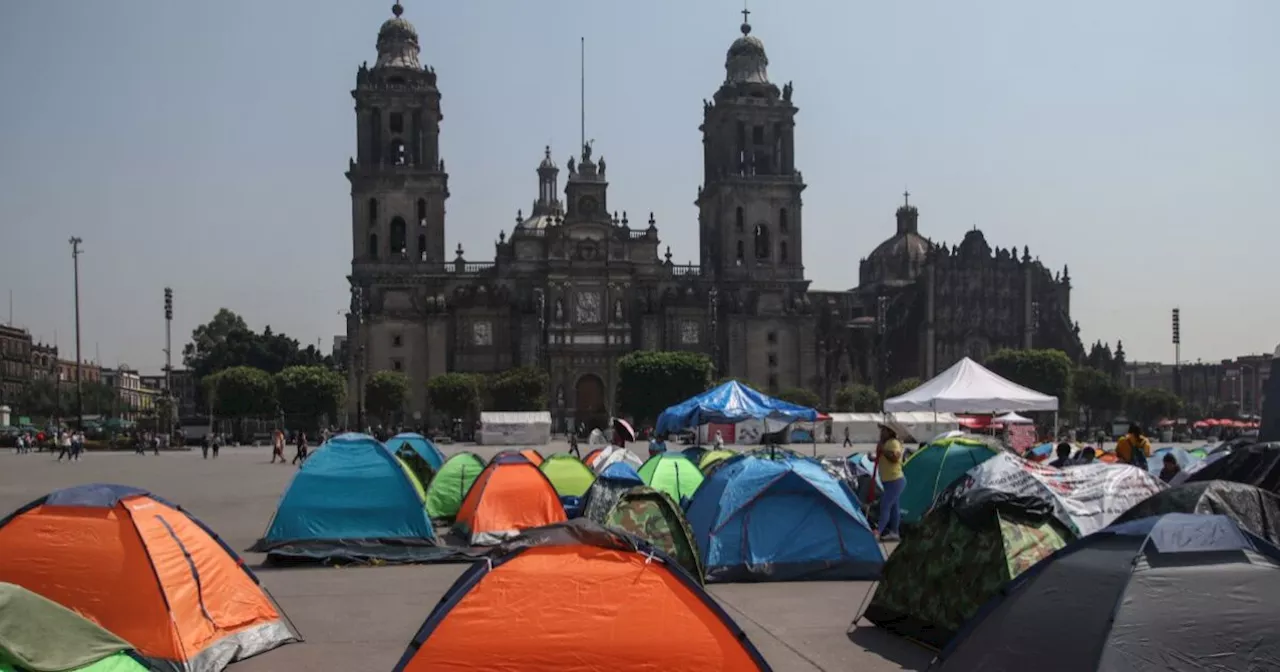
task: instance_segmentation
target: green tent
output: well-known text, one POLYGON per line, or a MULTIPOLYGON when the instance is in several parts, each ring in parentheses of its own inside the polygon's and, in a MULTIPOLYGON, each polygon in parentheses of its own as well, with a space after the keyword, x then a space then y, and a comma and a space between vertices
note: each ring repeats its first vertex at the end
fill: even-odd
POLYGON ((737 455, 737 453, 729 450, 718 449, 704 452, 699 460, 698 465, 699 470, 705 475, 707 475, 722 462, 737 455))
POLYGON ((130 644, 65 607, 14 584, 0 583, 0 672, 147 672, 148 668, 135 658, 130 644))
POLYGON ((941 506, 929 512, 888 558, 865 615, 868 620, 896 633, 936 648, 942 648, 968 619, 1009 581, 1075 538, 1055 517, 1040 520, 1006 509, 990 508, 981 520, 965 522, 949 507, 941 506))
POLYGON ((572 455, 565 453, 556 453, 545 459, 539 468, 552 484, 558 495, 565 496, 582 497, 595 479, 595 473, 580 460, 572 455))
POLYGON ((433 520, 451 522, 457 514, 462 502, 470 488, 485 467, 484 462, 471 452, 461 452, 449 457, 432 479, 426 489, 426 508, 429 515, 433 520))
POLYGON ((396 456, 396 461, 408 478, 411 484, 414 488, 419 497, 419 499, 425 503, 426 497, 426 492, 417 473, 409 463, 400 457, 396 456))
POLYGON ((622 530, 647 541, 680 565, 701 583, 705 578, 699 550, 688 522, 677 503, 667 493, 644 486, 637 486, 623 493, 607 515, 605 524, 622 530))
POLYGON ((658 453, 648 459, 638 470, 639 475, 646 485, 658 490, 665 492, 678 502, 691 497, 703 481, 704 477, 695 464, 679 453, 658 453))
POLYGON ((968 437, 951 437, 937 440, 911 455, 902 466, 907 485, 901 497, 902 522, 910 524, 918 523, 932 506, 934 501, 951 483, 971 469, 995 455, 998 449, 980 440, 968 437))

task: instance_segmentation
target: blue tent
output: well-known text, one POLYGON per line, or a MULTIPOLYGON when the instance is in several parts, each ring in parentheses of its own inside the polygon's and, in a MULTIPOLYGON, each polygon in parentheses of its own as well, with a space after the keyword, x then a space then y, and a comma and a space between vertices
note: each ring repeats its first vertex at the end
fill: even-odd
POLYGON ((386 445, 394 453, 398 454, 405 449, 411 449, 429 465, 434 472, 438 472, 446 459, 442 452, 429 439, 418 433, 406 432, 397 435, 388 440, 386 445))
POLYGON ((746 455, 733 458, 709 475, 690 501, 686 513, 698 544, 709 582, 873 579, 878 577, 885 558, 862 512, 847 489, 817 463, 806 458, 787 456, 775 460, 765 456, 746 455))
POLYGON ((437 558, 441 553, 434 546, 435 535, 425 507, 421 486, 403 463, 381 443, 368 435, 349 433, 332 438, 306 460, 283 495, 266 533, 250 550, 254 552, 266 552, 275 558, 418 560, 437 558))
POLYGON ((819 414, 816 410, 770 397, 738 382, 731 380, 701 394, 690 398, 663 411, 657 420, 656 434, 660 436, 709 423, 720 423, 731 424, 751 419, 763 419, 778 424, 770 430, 776 431, 793 422, 816 420, 819 414))

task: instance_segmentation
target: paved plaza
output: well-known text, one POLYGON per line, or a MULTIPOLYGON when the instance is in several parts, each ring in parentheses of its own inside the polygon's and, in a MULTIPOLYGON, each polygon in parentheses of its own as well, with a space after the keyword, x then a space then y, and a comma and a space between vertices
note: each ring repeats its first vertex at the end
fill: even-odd
MULTIPOLYGON (((461 564, 331 568, 325 567, 259 568, 263 555, 243 554, 306 639, 305 643, 286 646, 232 667, 235 672, 279 672, 328 669, 378 672, 391 670, 424 619, 465 566, 461 564)), ((130 453, 90 454, 78 463, 56 463, 49 453, 16 456, 9 448, 0 453, 0 512, 7 512, 57 488, 92 482, 112 482, 142 487, 182 505, 213 528, 235 549, 245 549, 261 535, 296 468, 268 464, 270 448, 225 448, 218 460, 202 460, 198 451, 139 456, 130 453)), ((746 632, 772 666, 778 672, 925 670, 933 654, 866 624, 849 637, 846 626, 873 584, 865 582, 817 582, 809 583, 729 584, 711 586, 709 591, 746 632)), ((818 445, 820 454, 842 454, 838 445, 818 445)), ((466 446, 487 459, 496 449, 466 446)), ((564 447, 548 446, 544 455, 564 447)), ((460 448, 441 446, 446 454, 460 448)))

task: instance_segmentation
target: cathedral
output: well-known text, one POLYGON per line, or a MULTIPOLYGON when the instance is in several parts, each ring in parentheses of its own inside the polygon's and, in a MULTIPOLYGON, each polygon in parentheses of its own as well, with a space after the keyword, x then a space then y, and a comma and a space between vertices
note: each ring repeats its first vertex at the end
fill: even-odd
POLYGON ((540 367, 550 375, 549 404, 557 432, 574 425, 603 426, 613 411, 617 358, 634 350, 684 350, 705 353, 715 364, 717 377, 735 377, 765 390, 808 388, 828 398, 839 385, 929 374, 965 354, 980 357, 995 347, 1046 347, 1075 338, 1068 314, 1069 279, 1053 279, 1040 263, 1010 251, 992 251, 976 230, 955 250, 932 244, 916 231, 917 208, 906 203, 898 212, 898 233, 875 250, 861 265, 858 288, 839 292, 811 292, 803 267, 802 173, 796 168, 793 87, 771 83, 765 49, 746 21, 727 51, 724 80, 702 109, 704 180, 698 190, 699 264, 674 264, 670 249, 663 249, 654 215, 620 213, 609 204, 606 160, 588 143, 564 164, 563 174, 548 147, 536 168, 537 196, 527 213, 520 211, 510 237, 501 234, 491 260, 469 261, 460 246, 447 258, 444 220, 449 178, 439 152, 442 113, 436 72, 421 64, 418 34, 398 3, 378 33, 376 63, 359 66, 356 83, 357 151, 347 170, 352 200, 352 305, 347 325, 352 414, 360 400, 363 377, 377 370, 403 371, 412 382, 407 418, 428 418, 427 379, 446 372, 494 373, 520 366, 540 367))

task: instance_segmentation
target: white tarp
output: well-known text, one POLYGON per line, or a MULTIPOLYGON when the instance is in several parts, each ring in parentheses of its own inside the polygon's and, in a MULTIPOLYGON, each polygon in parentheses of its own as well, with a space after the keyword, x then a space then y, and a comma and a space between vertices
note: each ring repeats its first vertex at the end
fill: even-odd
POLYGON ((879 424, 884 423, 895 429, 902 441, 927 442, 940 435, 959 429, 959 420, 953 413, 913 412, 903 412, 886 415, 879 413, 831 413, 831 441, 843 443, 845 436, 845 428, 849 429, 849 438, 854 443, 876 443, 879 439, 879 424))
POLYGON ((589 465, 597 475, 607 467, 618 462, 625 462, 630 464, 637 469, 644 463, 639 457, 624 447, 613 446, 609 446, 601 450, 589 465))
POLYGON ((962 413, 1000 413, 1012 411, 1058 411, 1058 399, 1006 380, 966 357, 936 377, 905 394, 886 400, 883 407, 886 412, 923 411, 962 413))
POLYGON ((1005 424, 1032 424, 1033 420, 1013 412, 1010 412, 994 417, 993 422, 1005 424))
POLYGON ((550 442, 551 426, 551 414, 546 411, 539 412, 481 412, 481 426, 477 436, 477 443, 484 445, 519 445, 524 446, 545 445, 550 442))

